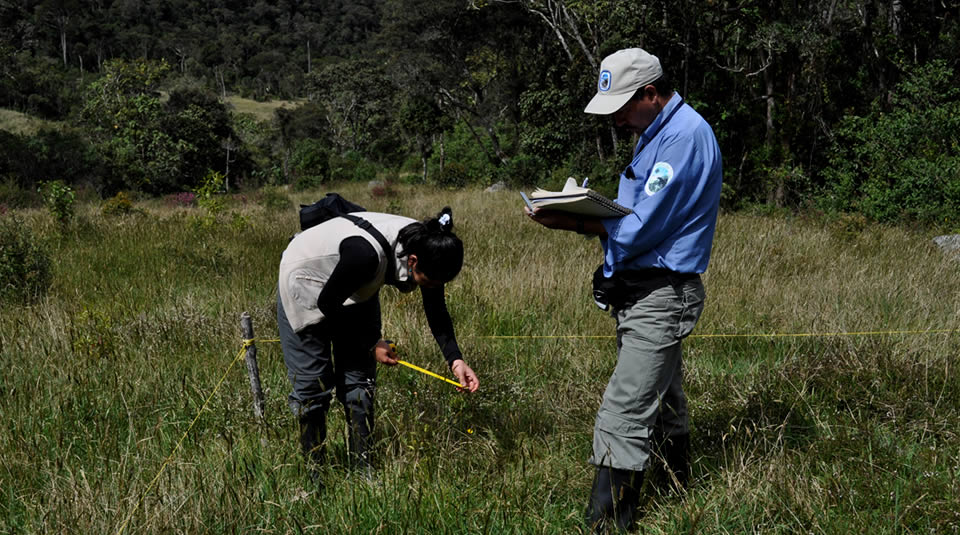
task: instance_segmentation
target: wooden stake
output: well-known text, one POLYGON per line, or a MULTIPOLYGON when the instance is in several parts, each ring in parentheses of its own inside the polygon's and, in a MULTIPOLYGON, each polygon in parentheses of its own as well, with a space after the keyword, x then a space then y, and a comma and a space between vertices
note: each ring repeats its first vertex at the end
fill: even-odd
POLYGON ((254 341, 254 334, 252 320, 248 313, 244 312, 241 316, 241 323, 244 339, 251 341, 246 350, 245 360, 250 382, 251 390, 254 400, 254 414, 261 422, 264 418, 264 397, 261 386, 258 366, 256 356, 257 351, 254 341))

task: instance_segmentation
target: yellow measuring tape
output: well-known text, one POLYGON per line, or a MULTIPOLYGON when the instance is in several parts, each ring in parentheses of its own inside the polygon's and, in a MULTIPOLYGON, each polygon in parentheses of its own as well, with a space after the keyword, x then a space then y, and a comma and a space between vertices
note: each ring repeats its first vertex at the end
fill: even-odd
MULTIPOLYGON (((400 359, 396 359, 397 363, 415 370, 424 374, 441 380, 451 384, 459 388, 464 388, 461 384, 441 376, 435 373, 400 359)), ((391 350, 395 353, 397 352, 397 344, 391 340, 384 340, 389 346, 391 350)))
POLYGON ((432 377, 436 378, 451 384, 459 388, 463 388, 463 385, 447 378, 441 376, 428 370, 422 368, 410 363, 403 360, 397 359, 397 362, 402 365, 410 368, 432 377))

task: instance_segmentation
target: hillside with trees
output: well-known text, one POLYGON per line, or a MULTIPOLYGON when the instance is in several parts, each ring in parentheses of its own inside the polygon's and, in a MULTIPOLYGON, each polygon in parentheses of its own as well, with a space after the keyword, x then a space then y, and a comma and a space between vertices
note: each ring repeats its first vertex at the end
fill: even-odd
POLYGON ((601 58, 617 49, 641 45, 660 57, 677 91, 714 125, 725 159, 724 205, 730 210, 753 205, 860 213, 872 220, 935 223, 956 227, 960 216, 960 76, 957 72, 960 1, 818 0, 812 2, 564 0, 404 0, 248 1, 124 0, 108 1, 30 0, 0 3, 0 107, 48 121, 34 132, 0 129, 0 204, 27 204, 39 183, 54 180, 107 197, 126 190, 156 195, 195 190, 211 172, 224 175, 224 190, 274 184, 314 187, 328 180, 380 178, 430 182, 446 188, 503 181, 512 186, 555 183, 568 175, 588 176, 600 187, 613 184, 631 149, 631 140, 607 121, 581 112, 592 94, 601 58), (235 110, 227 97, 261 100, 297 100, 301 106, 280 108, 268 122, 235 110))

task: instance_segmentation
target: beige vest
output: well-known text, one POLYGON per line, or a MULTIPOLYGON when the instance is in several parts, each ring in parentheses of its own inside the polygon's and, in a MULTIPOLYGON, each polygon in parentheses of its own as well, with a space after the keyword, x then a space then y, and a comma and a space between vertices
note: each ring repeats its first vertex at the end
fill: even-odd
MULTIPOLYGON (((349 237, 359 236, 365 238, 378 254, 380 262, 374 280, 362 287, 345 301, 344 306, 369 300, 384 285, 387 266, 386 254, 402 253, 402 247, 398 243, 397 238, 400 230, 416 220, 400 216, 371 212, 356 212, 357 216, 364 218, 380 231, 393 250, 387 252, 383 251, 378 241, 366 231, 344 218, 333 218, 296 235, 283 253, 279 269, 279 292, 284 311, 293 330, 297 333, 305 327, 322 321, 324 316, 317 306, 317 300, 321 290, 339 261, 339 247, 342 240, 349 237)), ((408 274, 405 255, 395 260, 397 288, 404 292, 412 291, 417 286, 408 274)))

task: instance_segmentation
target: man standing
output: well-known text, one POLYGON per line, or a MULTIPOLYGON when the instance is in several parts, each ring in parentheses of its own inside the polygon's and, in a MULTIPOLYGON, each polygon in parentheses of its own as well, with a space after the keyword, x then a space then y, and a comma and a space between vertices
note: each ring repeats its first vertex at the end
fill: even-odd
POLYGON ((631 528, 639 501, 644 471, 656 457, 665 459, 670 479, 682 488, 689 478, 689 430, 686 399, 682 387, 681 340, 690 334, 703 308, 705 292, 699 275, 707 268, 717 219, 722 176, 720 151, 710 125, 669 86, 658 58, 639 48, 618 51, 602 60, 597 92, 584 112, 612 116, 616 126, 640 136, 632 160, 620 176, 617 202, 634 210, 629 216, 605 219, 585 218, 557 211, 537 210, 530 217, 547 227, 600 236, 605 260, 594 276, 595 294, 605 294, 611 314, 617 321, 618 359, 596 418, 591 461, 597 468, 587 512, 588 523, 598 532, 631 528))

